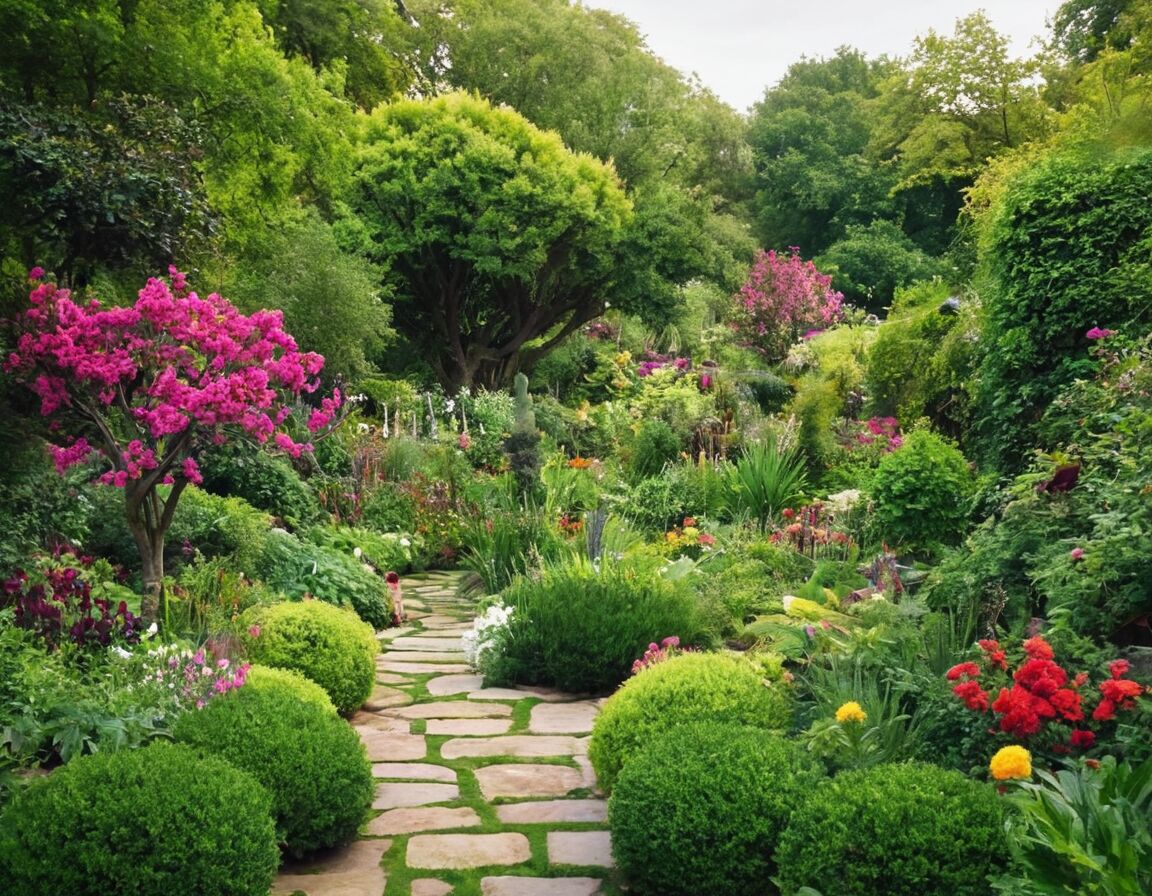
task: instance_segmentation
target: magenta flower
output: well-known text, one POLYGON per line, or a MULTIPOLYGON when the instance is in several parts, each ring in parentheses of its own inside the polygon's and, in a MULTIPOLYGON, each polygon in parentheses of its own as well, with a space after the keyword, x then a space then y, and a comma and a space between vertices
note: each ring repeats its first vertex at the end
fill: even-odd
POLYGON ((1114 330, 1094 327, 1087 331, 1085 335, 1087 339, 1096 340, 1106 338, 1115 335, 1117 331, 1114 330))
POLYGON ((1084 555, 1083 549, 1079 547, 1074 547, 1069 553, 1069 557, 1074 561, 1078 561, 1082 559, 1084 555))

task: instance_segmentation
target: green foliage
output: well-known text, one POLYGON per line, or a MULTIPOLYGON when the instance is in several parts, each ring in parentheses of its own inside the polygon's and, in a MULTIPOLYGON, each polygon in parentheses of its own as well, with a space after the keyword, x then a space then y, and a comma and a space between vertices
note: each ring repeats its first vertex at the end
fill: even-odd
POLYGON ((700 463, 684 462, 666 464, 658 473, 637 483, 629 492, 623 510, 634 525, 648 533, 661 534, 681 524, 685 518, 713 517, 720 514, 725 508, 728 498, 727 466, 706 461, 700 463))
POLYGON ((708 722, 747 725, 763 729, 787 729, 791 719, 790 697, 781 684, 767 684, 761 671, 745 659, 731 654, 688 653, 651 666, 628 680, 605 704, 594 725, 589 755, 601 787, 610 793, 622 769, 647 746, 655 742, 674 726, 692 722, 708 722))
POLYGON ((354 840, 374 794, 371 768, 356 730, 329 710, 301 697, 295 684, 280 687, 261 684, 253 689, 246 685, 207 704, 203 709, 182 715, 173 729, 177 740, 224 759, 255 777, 270 793, 277 837, 287 855, 297 857, 354 840))
POLYGON ((505 604, 515 607, 515 615, 498 650, 491 650, 489 664, 484 667, 486 681, 502 684, 518 683, 551 685, 573 693, 609 693, 627 677, 634 661, 641 656, 648 644, 675 633, 685 645, 702 643, 707 638, 692 594, 682 583, 672 583, 652 572, 602 558, 597 567, 581 556, 544 570, 538 579, 520 579, 502 593, 505 604))
POLYGON ((145 749, 94 755, 77 760, 19 792, 4 814, 0 830, 0 873, 11 896, 37 896, 48 893, 102 896, 111 893, 139 894, 189 892, 211 896, 266 896, 279 860, 268 794, 253 777, 218 758, 202 758, 188 747, 157 744, 145 749))
POLYGON ((266 533, 263 549, 251 568, 254 574, 268 586, 296 599, 314 597, 338 607, 350 606, 366 622, 378 629, 390 625, 392 611, 383 579, 358 560, 337 548, 307 543, 284 531, 274 530, 266 533))
POLYGON ((632 452, 629 464, 629 473, 633 481, 637 482, 657 475, 664 469, 665 465, 675 461, 684 447, 683 441, 668 423, 662 420, 656 419, 643 422, 636 434, 632 447, 632 452))
POLYGON ((765 531, 775 515, 801 497, 807 484, 807 477, 803 459, 795 448, 783 446, 772 437, 747 445, 742 454, 729 469, 729 492, 728 509, 734 516, 754 519, 761 533, 765 531))
POLYGON ((1107 756, 1094 769, 1082 764, 1052 772, 1035 770, 1037 780, 1019 782, 1010 798, 1019 813, 1009 819, 1009 841, 1020 871, 997 882, 1001 892, 1033 896, 1055 896, 1067 893, 1090 893, 1102 896, 1140 896, 1152 887, 1152 760, 1134 768, 1107 756))
POLYGON ((1092 326, 1124 331, 1137 321, 1152 299, 1147 270, 1152 254, 1152 210, 1144 189, 1152 173, 1152 151, 1145 149, 1106 154, 1096 148, 1056 153, 1018 172, 1005 186, 1001 198, 982 219, 983 259, 993 282, 985 301, 988 341, 979 379, 979 418, 984 456, 1002 470, 1014 472, 1021 468, 1029 446, 1035 443, 1037 419, 1062 386, 1090 374, 1095 366, 1088 351, 1093 342, 1086 335, 1092 326))
POLYGON ((516 578, 533 572, 542 560, 555 558, 559 552, 558 537, 549 520, 540 512, 528 509, 512 511, 492 511, 484 517, 476 516, 467 520, 463 529, 461 567, 473 575, 464 584, 464 592, 481 592, 485 595, 495 595, 507 588, 516 578))
POLYGON ((338 713, 326 691, 321 687, 300 673, 290 670, 255 664, 251 664, 249 668, 243 687, 253 691, 272 691, 291 694, 301 701, 315 706, 334 716, 338 713))
POLYGON ((919 280, 928 280, 941 272, 941 266, 912 242, 895 223, 883 220, 876 220, 868 225, 849 225, 843 238, 833 244, 814 260, 818 267, 831 273, 833 288, 843 293, 846 302, 878 314, 891 305, 897 289, 919 280))
POLYGON ((222 497, 192 486, 186 488, 181 497, 180 505, 166 536, 169 552, 176 556, 187 556, 193 550, 208 558, 228 557, 241 569, 252 570, 258 565, 260 556, 265 552, 270 526, 269 516, 238 497, 222 497))
POLYGON ((890 545, 912 550, 930 552, 942 545, 957 543, 966 530, 969 503, 974 491, 973 476, 964 457, 954 446, 927 430, 917 430, 906 437, 902 446, 881 460, 873 480, 872 495, 875 506, 875 525, 880 538, 890 545))
MULTIPOLYGON (((362 568, 366 563, 379 577, 390 571, 405 572, 412 564, 411 540, 395 532, 381 533, 368 528, 348 526, 315 526, 307 532, 307 539, 314 544, 338 551, 346 557, 358 560, 362 568)), ((375 619, 366 619, 378 627, 383 627, 375 619)), ((374 578, 373 587, 380 587, 374 578)))
POLYGON ((768 882, 776 867, 772 856, 789 814, 821 777, 820 769, 790 744, 759 729, 718 722, 699 722, 676 727, 643 748, 623 769, 612 792, 609 809, 614 857, 631 886, 645 892, 696 896, 703 893, 760 894, 773 890, 768 882))
POLYGON ((241 628, 249 629, 243 640, 252 662, 299 672, 323 688, 341 714, 350 715, 370 696, 375 680, 375 657, 378 647, 372 628, 358 619, 353 613, 319 601, 306 601, 254 607, 243 614, 240 621, 241 628), (259 634, 253 634, 252 626, 259 626, 259 634))
MULTIPOLYGON (((206 451, 199 461, 204 480, 203 489, 217 495, 239 498, 256 508, 274 516, 293 529, 298 528, 314 519, 320 511, 315 495, 287 460, 261 451, 252 451, 251 447, 230 443, 206 451)), ((187 512, 186 506, 181 504, 181 515, 187 512)))
POLYGON ((1003 825, 1006 810, 992 787, 930 765, 910 763, 846 772, 818 786, 793 811, 776 853, 781 891, 791 894, 803 886, 846 896, 921 896, 926 893, 948 893, 957 896, 986 896, 988 889, 987 877, 1007 865, 1007 845, 1003 825))
POLYGON ((600 312, 605 284, 616 279, 619 265, 644 263, 622 259, 624 229, 631 218, 631 207, 608 164, 567 151, 558 135, 539 130, 510 107, 495 107, 476 97, 455 93, 420 101, 404 100, 378 107, 366 122, 356 164, 355 188, 348 198, 350 215, 343 224, 348 244, 385 268, 396 298, 395 326, 430 367, 450 395, 475 382, 498 386, 600 312))

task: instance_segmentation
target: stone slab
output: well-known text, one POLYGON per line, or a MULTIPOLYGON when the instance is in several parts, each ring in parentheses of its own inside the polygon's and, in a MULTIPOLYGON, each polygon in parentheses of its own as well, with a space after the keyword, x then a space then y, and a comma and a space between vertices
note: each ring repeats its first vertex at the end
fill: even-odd
POLYGON ((371 806, 375 810, 422 806, 434 803, 447 802, 458 799, 460 795, 459 788, 456 784, 438 783, 386 783, 378 785, 376 797, 371 806))
POLYGON ((406 719, 398 718, 380 711, 359 710, 349 718, 349 722, 361 737, 370 734, 384 732, 398 732, 406 734, 410 733, 411 723, 406 719))
POLYGON ((376 711, 390 707, 406 705, 412 702, 412 697, 405 692, 385 685, 377 684, 374 688, 372 693, 362 706, 365 711, 376 711))
POLYGON ((375 836, 386 836, 406 834, 437 830, 476 827, 480 825, 480 818, 474 810, 466 807, 456 808, 434 807, 404 807, 386 811, 372 820, 367 827, 367 834, 375 836))
POLYGON ((410 868, 448 869, 459 869, 490 866, 515 865, 528 861, 531 857, 530 843, 522 833, 499 833, 495 834, 422 834, 413 836, 408 843, 406 862, 410 868))
POLYGON ((468 699, 477 700, 519 700, 532 698, 549 702, 566 702, 573 699, 571 695, 562 692, 524 687, 525 688, 479 688, 468 693, 468 699))
POLYGON ((528 729, 532 734, 591 734, 594 720, 599 711, 598 701, 578 701, 570 703, 540 703, 533 707, 531 711, 528 729))
POLYGON ((373 764, 372 773, 375 778, 382 778, 432 781, 455 784, 457 780, 457 773, 452 769, 437 765, 425 763, 382 762, 373 764))
POLYGON ((573 756, 583 751, 577 738, 565 736, 551 735, 546 736, 532 735, 510 735, 501 737, 455 739, 445 742, 441 748, 441 755, 448 760, 466 757, 489 757, 493 756, 530 757, 573 756))
POLYGON ((460 664, 462 654, 458 652, 437 652, 389 650, 377 658, 377 666, 394 662, 417 663, 451 663, 460 664))
POLYGON ((433 878, 414 879, 411 883, 410 896, 448 896, 455 889, 452 885, 440 880, 433 878))
POLYGON ((533 801, 501 805, 494 808, 501 823, 510 825, 529 824, 590 823, 603 823, 607 821, 607 804, 605 800, 597 799, 557 799, 553 800, 533 801))
POLYGON ((376 677, 377 683, 388 685, 410 685, 412 682, 409 677, 393 673, 377 672, 376 677))
POLYGON ((425 759, 427 753, 427 746, 423 736, 391 731, 375 731, 368 729, 358 729, 367 752, 367 758, 374 762, 408 761, 425 759))
POLYGON ((272 896, 289 896, 301 891, 311 896, 359 896, 382 893, 387 882, 385 872, 380 864, 382 856, 392 844, 389 840, 363 840, 318 859, 310 859, 306 865, 286 865, 276 878, 272 890, 272 896))
POLYGON ((464 663, 417 663, 390 661, 377 662, 377 669, 381 671, 415 675, 424 674, 448 674, 467 673, 472 668, 464 663))
POLYGON ((533 796, 554 797, 563 796, 573 790, 585 787, 584 778, 580 770, 565 766, 537 764, 500 764, 477 768, 474 773, 484 797, 489 800, 498 797, 529 797, 533 796))
POLYGON ((426 734, 431 735, 474 736, 490 736, 507 734, 512 725, 512 719, 429 719, 427 724, 426 734))
POLYGON ((547 849, 550 865, 567 865, 613 867, 610 832, 606 831, 571 832, 554 831, 547 834, 547 849))
POLYGON ((398 651, 415 651, 419 652, 436 651, 443 651, 461 654, 463 650, 461 639, 457 637, 446 637, 437 633, 424 635, 419 634, 397 638, 391 642, 390 649, 398 651))
MULTIPOLYGON (((479 718, 496 717, 511 717, 512 707, 502 703, 485 703, 462 700, 416 704, 397 709, 388 714, 398 718, 407 719, 479 718)), ((429 686, 433 684, 438 680, 431 680, 429 686)))
MULTIPOLYGON (((429 681, 427 685, 428 691, 432 696, 440 697, 472 692, 482 688, 483 682, 482 676, 473 674, 463 674, 459 675, 447 675, 429 681)), ((473 699, 470 694, 469 699, 473 699)))
POLYGON ((402 626, 378 631, 376 634, 377 639, 381 641, 389 641, 408 634, 415 629, 411 626, 402 626))
POLYGON ((481 879, 481 896, 595 896, 603 891, 601 879, 584 877, 574 878, 544 878, 509 876, 492 876, 481 879))

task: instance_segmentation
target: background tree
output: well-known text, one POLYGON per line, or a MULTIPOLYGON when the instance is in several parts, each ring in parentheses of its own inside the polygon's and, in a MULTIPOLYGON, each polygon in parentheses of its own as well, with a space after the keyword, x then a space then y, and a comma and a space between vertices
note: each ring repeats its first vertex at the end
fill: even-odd
POLYGON ((556 135, 540 131, 512 110, 495 108, 485 101, 460 93, 422 101, 405 101, 378 108, 367 122, 345 232, 357 248, 388 271, 388 286, 395 291, 395 327, 428 362, 450 395, 473 383, 495 386, 509 381, 519 367, 601 312, 608 297, 630 299, 612 291, 622 269, 647 262, 621 254, 632 209, 610 166, 567 150, 556 135))
MULTIPOLYGON (((4 367, 39 397, 41 415, 52 419, 65 443, 51 448, 59 472, 98 456, 106 468, 99 480, 124 489, 126 520, 140 553, 145 598, 141 610, 148 619, 164 612, 164 540, 183 489, 202 480, 196 458, 202 448, 242 437, 297 455, 311 446, 298 444, 282 430, 292 410, 290 402, 317 386, 316 376, 325 362, 319 355, 299 352, 294 340, 281 328, 281 313, 265 311, 246 317, 215 293, 204 299, 189 291, 183 275, 172 269, 172 283, 151 278, 133 307, 101 309, 97 301, 80 305, 54 283, 39 283, 30 294, 31 307, 18 321, 21 334, 4 367)), ((310 414, 306 428, 314 433, 330 425, 340 403, 338 393, 310 414)), ((36 268, 30 275, 38 280, 44 273, 36 268)))

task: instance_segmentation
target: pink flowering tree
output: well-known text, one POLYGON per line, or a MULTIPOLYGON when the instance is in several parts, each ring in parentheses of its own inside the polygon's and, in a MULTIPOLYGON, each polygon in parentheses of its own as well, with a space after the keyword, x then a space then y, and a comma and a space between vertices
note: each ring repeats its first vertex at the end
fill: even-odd
POLYGON ((758 252, 747 280, 736 295, 732 323, 740 341, 772 362, 782 360, 795 342, 809 331, 823 328, 840 320, 843 295, 831 288, 831 277, 820 273, 812 262, 803 260, 794 246, 789 254, 778 254, 773 250, 758 252))
MULTIPOLYGON (((17 318, 18 342, 3 368, 39 396, 41 411, 58 437, 50 447, 58 472, 83 462, 99 462, 98 481, 124 489, 127 523, 140 552, 145 596, 142 616, 153 618, 163 614, 163 543, 183 489, 202 480, 196 457, 207 446, 240 438, 271 445, 295 458, 312 446, 294 441, 283 429, 297 399, 316 390, 323 357, 301 351, 283 327, 281 311, 260 311, 247 317, 216 293, 203 298, 189 290, 185 275, 170 267, 170 280, 150 279, 133 306, 102 308, 98 301, 75 302, 68 291, 43 280, 43 270, 32 269, 31 307, 17 318)), ((339 391, 312 410, 306 424, 312 434, 322 434, 338 423, 339 391)))

